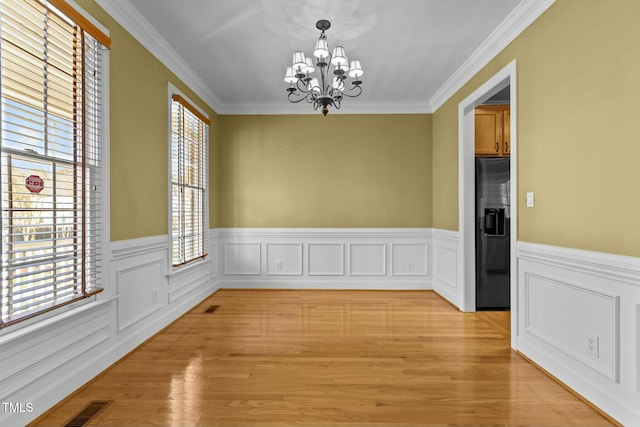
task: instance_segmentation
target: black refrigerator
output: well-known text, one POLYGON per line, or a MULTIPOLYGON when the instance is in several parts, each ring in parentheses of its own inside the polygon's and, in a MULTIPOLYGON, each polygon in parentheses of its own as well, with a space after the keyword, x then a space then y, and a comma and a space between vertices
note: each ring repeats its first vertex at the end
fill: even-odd
POLYGON ((475 164, 475 202, 476 224, 476 306, 477 310, 510 310, 510 159, 506 157, 477 157, 475 164))

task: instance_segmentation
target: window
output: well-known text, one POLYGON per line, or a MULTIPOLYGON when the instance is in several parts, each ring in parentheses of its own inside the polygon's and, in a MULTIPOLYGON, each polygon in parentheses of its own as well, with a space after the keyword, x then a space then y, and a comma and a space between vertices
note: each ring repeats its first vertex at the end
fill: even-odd
POLYGON ((174 94, 171 98, 171 229, 172 266, 176 267, 206 257, 207 203, 207 152, 209 119, 180 95, 174 94))
POLYGON ((1 311, 0 328, 101 292, 101 250, 103 237, 101 231, 102 213, 101 126, 103 121, 102 100, 102 68, 103 52, 111 40, 79 13, 61 0, 3 0, 0 4, 0 52, 1 136, 0 140, 1 258, 1 311))

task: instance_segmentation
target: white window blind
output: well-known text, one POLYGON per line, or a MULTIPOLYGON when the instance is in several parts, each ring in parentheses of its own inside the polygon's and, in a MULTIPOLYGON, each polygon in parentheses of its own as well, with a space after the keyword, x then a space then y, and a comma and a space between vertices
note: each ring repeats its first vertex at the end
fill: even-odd
POLYGON ((206 256, 207 204, 207 150, 209 121, 206 117, 179 95, 173 95, 171 105, 171 227, 172 249, 172 263, 174 267, 179 266, 206 256))
POLYGON ((101 140, 102 106, 102 52, 109 43, 108 38, 63 1, 2 0, 0 4, 0 51, 1 192, 1 327, 14 323, 92 295, 101 291, 102 202, 101 140))

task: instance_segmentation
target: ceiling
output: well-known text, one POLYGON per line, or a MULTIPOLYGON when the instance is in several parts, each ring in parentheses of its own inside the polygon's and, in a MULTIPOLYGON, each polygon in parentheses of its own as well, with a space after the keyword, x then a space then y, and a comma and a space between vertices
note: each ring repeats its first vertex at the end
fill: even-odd
POLYGON ((292 53, 298 49, 310 55, 319 35, 314 23, 323 17, 332 23, 327 35, 329 46, 343 45, 350 59, 360 59, 364 72, 363 94, 358 98, 345 100, 341 112, 432 112, 434 100, 458 70, 471 60, 476 52, 509 21, 515 10, 531 0, 234 0, 116 0, 122 4, 129 2, 138 13, 136 26, 152 27, 187 65, 188 70, 209 95, 203 97, 220 114, 249 113, 263 114, 292 113, 312 113, 312 107, 305 104, 290 104, 286 97, 287 84, 283 80, 285 68, 291 64, 292 53))

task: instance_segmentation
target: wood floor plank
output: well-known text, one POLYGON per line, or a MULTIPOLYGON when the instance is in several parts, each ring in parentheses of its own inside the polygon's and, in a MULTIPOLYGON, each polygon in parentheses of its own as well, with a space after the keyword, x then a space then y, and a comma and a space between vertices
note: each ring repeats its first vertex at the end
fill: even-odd
POLYGON ((611 422, 510 349, 509 312, 461 313, 433 292, 250 290, 220 290, 113 367, 36 421, 33 426, 60 426, 90 400, 110 400, 114 402, 91 421, 90 426, 174 426, 393 425, 448 425, 611 426, 611 422), (213 313, 203 313, 213 305, 218 306, 213 313))

